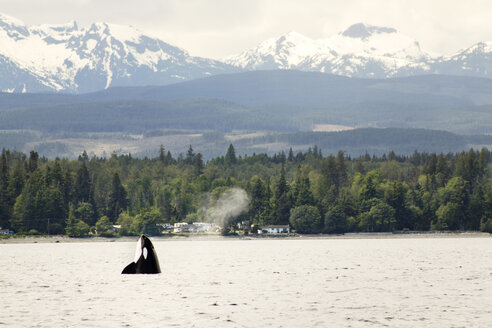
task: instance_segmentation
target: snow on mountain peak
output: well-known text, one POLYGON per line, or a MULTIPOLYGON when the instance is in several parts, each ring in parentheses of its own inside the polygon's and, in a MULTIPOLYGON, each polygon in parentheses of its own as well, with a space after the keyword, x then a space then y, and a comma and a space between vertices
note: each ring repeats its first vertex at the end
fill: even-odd
POLYGON ((290 42, 295 43, 308 42, 311 40, 310 39, 303 35, 299 33, 294 31, 291 31, 277 38, 278 42, 282 43, 283 42, 290 42))
POLYGON ((18 90, 20 85, 26 84, 27 92, 44 91, 58 91, 89 92, 117 85, 135 85, 164 84, 226 72, 235 71, 235 68, 214 60, 190 56, 187 52, 148 35, 133 27, 100 22, 92 24, 87 28, 81 27, 74 21, 64 24, 55 25, 45 24, 37 26, 28 26, 19 20, 0 13, 0 70, 7 72, 0 77, 0 90, 18 90))
POLYGON ((293 69, 322 72, 340 75, 367 78, 385 78, 395 76, 423 74, 446 74, 469 75, 487 77, 492 76, 492 42, 481 42, 462 50, 451 56, 440 56, 424 52, 417 41, 392 28, 359 23, 350 26, 342 32, 324 39, 311 39, 294 31, 265 40, 253 48, 221 61, 191 56, 184 50, 148 35, 133 27, 104 23, 95 23, 87 27, 81 27, 74 21, 64 24, 29 26, 17 19, 0 13, 0 91, 5 90, 36 92, 57 91, 88 92, 114 86, 160 85, 222 73, 236 72, 241 70, 278 69, 293 69))
POLYGON ((397 33, 397 30, 393 28, 375 26, 363 23, 358 23, 352 25, 340 34, 347 37, 365 39, 375 34, 386 33, 397 33))
MULTIPOLYGON (((0 24, 2 24, 16 26, 25 26, 25 23, 22 21, 18 19, 2 13, 0 13, 0 24)), ((3 25, 0 25, 1 26, 3 25)))
POLYGON ((64 24, 44 24, 37 26, 37 28, 45 30, 52 30, 56 32, 63 33, 71 32, 76 31, 79 29, 77 22, 73 20, 69 22, 64 24))
POLYGON ((292 31, 279 37, 270 38, 262 42, 255 48, 246 51, 236 56, 232 56, 225 59, 226 63, 243 68, 250 69, 292 69, 308 56, 318 52, 323 52, 327 50, 324 43, 309 38, 297 32, 292 31))
POLYGON ((359 76, 384 77, 395 74, 401 67, 418 62, 431 56, 422 51, 419 44, 413 39, 398 32, 393 28, 375 26, 362 23, 358 23, 351 26, 341 33, 325 39, 313 40, 295 32, 290 32, 280 37, 269 39, 261 43, 257 47, 226 59, 227 63, 245 69, 295 69, 319 71, 351 76, 359 76))

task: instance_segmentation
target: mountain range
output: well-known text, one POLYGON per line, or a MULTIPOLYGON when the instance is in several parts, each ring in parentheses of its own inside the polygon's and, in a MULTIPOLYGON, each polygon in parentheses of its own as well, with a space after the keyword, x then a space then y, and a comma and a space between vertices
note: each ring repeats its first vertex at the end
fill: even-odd
POLYGON ((61 25, 48 25, 30 26, 15 18, 0 13, 0 92, 53 92, 86 93, 118 86, 166 85, 218 74, 257 70, 291 69, 327 73, 344 76, 366 78, 383 78, 433 74, 459 75, 490 78, 492 70, 492 42, 481 42, 447 56, 438 55, 424 51, 416 40, 399 32, 395 28, 373 26, 361 23, 352 25, 344 31, 327 39, 313 40, 295 32, 291 32, 277 38, 266 40, 254 48, 221 60, 210 59, 192 56, 186 51, 142 32, 136 28, 105 23, 95 23, 87 27, 79 27, 75 21, 61 25))
POLYGON ((228 65, 216 60, 190 56, 186 51, 155 38, 149 37, 135 28, 103 23, 96 23, 87 28, 81 28, 74 21, 64 25, 51 25, 29 26, 14 18, 0 14, 0 90, 7 92, 38 92, 61 91, 80 93, 99 90, 113 86, 136 85, 153 85, 168 84, 225 72, 230 72, 235 70, 228 65))

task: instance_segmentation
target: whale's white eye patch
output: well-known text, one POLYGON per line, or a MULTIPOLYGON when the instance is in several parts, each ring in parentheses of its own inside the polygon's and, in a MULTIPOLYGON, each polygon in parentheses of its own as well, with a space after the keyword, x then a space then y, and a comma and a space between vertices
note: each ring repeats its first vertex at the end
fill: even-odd
POLYGON ((143 248, 143 253, 144 259, 147 259, 148 252, 146 247, 143 248))
POLYGON ((134 262, 137 263, 137 262, 140 257, 142 253, 142 247, 141 249, 142 242, 142 238, 139 238, 139 241, 138 241, 136 246, 134 262))

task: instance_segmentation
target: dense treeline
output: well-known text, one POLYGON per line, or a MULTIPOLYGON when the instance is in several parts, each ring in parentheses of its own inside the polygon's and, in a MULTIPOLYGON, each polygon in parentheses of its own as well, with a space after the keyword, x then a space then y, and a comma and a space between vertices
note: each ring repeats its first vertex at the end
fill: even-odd
POLYGON ((341 151, 336 155, 323 156, 320 149, 315 146, 306 152, 284 152, 270 156, 263 154, 236 156, 234 147, 230 144, 226 154, 204 163, 202 156, 190 146, 186 154, 175 157, 162 146, 156 158, 134 158, 130 155, 114 155, 109 158, 89 158, 85 152, 76 160, 40 158, 33 150, 29 155, 3 150, 0 160, 0 226, 21 233, 67 234, 71 236, 81 236, 93 231, 110 235, 108 228, 115 224, 121 225, 120 234, 158 233, 157 223, 192 222, 202 220, 205 197, 217 198, 231 187, 238 187, 246 190, 250 198, 248 210, 228 223, 231 228, 239 221, 248 220, 258 226, 270 224, 291 224, 292 228, 301 233, 338 233, 362 231, 368 232, 404 230, 482 230, 492 232, 492 180, 488 169, 492 159, 491 153, 486 149, 455 154, 415 153, 410 156, 401 156, 391 152, 380 157, 366 155, 353 159, 341 151))
POLYGON ((243 146, 248 142, 251 144, 266 144, 276 142, 284 143, 295 146, 311 145, 316 144, 324 150, 331 152, 336 153, 338 149, 344 149, 350 154, 363 154, 365 150, 370 149, 371 153, 380 155, 387 153, 393 149, 398 149, 400 154, 412 154, 416 148, 422 152, 426 152, 430 153, 438 150, 445 153, 452 152, 458 152, 469 149, 469 145, 486 145, 492 143, 492 136, 488 135, 460 135, 445 131, 422 129, 396 128, 358 128, 353 130, 330 132, 313 132, 309 131, 292 133, 272 134, 245 139, 236 142, 236 145, 243 146))

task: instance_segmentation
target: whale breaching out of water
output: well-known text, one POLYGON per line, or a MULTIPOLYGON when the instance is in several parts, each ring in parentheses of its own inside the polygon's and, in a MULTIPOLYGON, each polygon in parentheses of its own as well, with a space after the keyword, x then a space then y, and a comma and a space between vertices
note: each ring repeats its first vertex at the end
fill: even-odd
POLYGON ((135 256, 135 260, 123 269, 122 274, 152 274, 161 273, 159 262, 152 243, 148 237, 142 234, 137 243, 136 251, 135 256))

